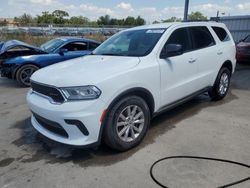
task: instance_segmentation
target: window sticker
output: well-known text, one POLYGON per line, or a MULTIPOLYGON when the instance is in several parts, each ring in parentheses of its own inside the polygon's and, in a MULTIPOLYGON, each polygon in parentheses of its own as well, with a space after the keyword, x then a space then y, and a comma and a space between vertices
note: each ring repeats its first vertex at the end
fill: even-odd
POLYGON ((152 30, 147 30, 146 33, 151 33, 149 34, 154 33, 160 34, 164 33, 165 30, 163 29, 150 29, 152 30))

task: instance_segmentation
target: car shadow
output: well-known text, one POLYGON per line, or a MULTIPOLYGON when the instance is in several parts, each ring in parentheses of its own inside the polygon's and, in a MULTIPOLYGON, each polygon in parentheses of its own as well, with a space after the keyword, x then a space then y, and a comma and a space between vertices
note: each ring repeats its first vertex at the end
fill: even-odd
POLYGON ((16 160, 23 163, 29 163, 43 160, 46 163, 52 164, 59 163, 71 162, 82 167, 95 166, 108 166, 113 164, 124 160, 128 158, 146 146, 154 143, 156 138, 163 134, 165 134, 175 128, 176 124, 200 112, 201 109, 208 107, 220 105, 227 103, 238 98, 230 92, 224 100, 217 102, 211 102, 207 94, 200 95, 188 102, 181 105, 158 116, 152 120, 150 128, 147 134, 142 142, 137 147, 130 150, 126 152, 118 152, 113 150, 102 144, 102 145, 97 148, 87 149, 78 149, 54 142, 45 138, 36 132, 36 131, 32 126, 30 122, 30 117, 24 120, 17 123, 10 128, 13 129, 20 129, 21 133, 20 138, 12 142, 12 143, 26 152, 27 153, 16 159, 16 160), (28 151, 35 151, 32 153, 26 151, 28 151))
POLYGON ((0 86, 6 88, 24 88, 18 84, 16 80, 8 79, 9 78, 4 78, 0 77, 0 86))

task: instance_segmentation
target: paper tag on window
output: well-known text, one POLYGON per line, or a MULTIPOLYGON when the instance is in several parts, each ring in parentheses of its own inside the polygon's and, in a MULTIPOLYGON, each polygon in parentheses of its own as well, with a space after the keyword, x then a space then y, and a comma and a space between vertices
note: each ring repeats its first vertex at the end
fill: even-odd
POLYGON ((153 29, 151 30, 147 30, 146 33, 156 33, 161 34, 166 30, 162 29, 153 29))

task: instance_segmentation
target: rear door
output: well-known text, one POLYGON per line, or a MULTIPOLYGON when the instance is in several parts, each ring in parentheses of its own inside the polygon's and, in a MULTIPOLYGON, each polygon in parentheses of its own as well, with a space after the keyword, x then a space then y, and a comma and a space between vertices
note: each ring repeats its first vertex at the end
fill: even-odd
POLYGON ((210 86, 213 82, 213 80, 215 72, 218 72, 216 64, 220 63, 219 62, 218 57, 220 52, 213 37, 208 28, 209 27, 203 26, 192 26, 194 27, 189 27, 189 31, 192 39, 193 52, 198 70, 197 75, 197 82, 196 82, 198 89, 202 89, 205 87, 210 86))
POLYGON ((173 31, 170 35, 165 44, 165 46, 168 44, 179 44, 183 46, 183 54, 177 56, 171 57, 164 59, 159 58, 158 60, 160 65, 161 79, 161 98, 162 106, 168 105, 193 93, 197 90, 197 65, 195 60, 196 58, 192 51, 192 47, 188 29, 181 27, 183 28, 178 28, 173 31))

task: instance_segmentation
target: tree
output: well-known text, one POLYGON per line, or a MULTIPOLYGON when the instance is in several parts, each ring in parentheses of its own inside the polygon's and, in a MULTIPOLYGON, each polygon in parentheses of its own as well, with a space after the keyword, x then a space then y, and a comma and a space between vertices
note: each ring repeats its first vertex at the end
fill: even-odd
POLYGON ((68 22, 70 23, 68 24, 77 25, 89 25, 90 20, 88 18, 81 16, 74 16, 70 18, 68 22))
POLYGON ((125 20, 124 25, 127 26, 132 26, 136 25, 136 19, 134 17, 128 16, 125 20))
POLYGON ((53 23, 58 24, 63 24, 67 21, 63 18, 65 17, 69 17, 69 16, 68 12, 61 10, 56 10, 52 12, 52 16, 54 17, 53 23))
POLYGON ((163 23, 172 22, 180 22, 183 20, 181 18, 173 17, 170 18, 165 20, 162 20, 163 23))
POLYGON ((103 16, 99 17, 99 19, 97 21, 98 25, 110 25, 110 16, 108 15, 103 16))
POLYGON ((54 20, 54 18, 52 14, 51 14, 47 11, 44 12, 43 11, 41 16, 39 15, 37 15, 37 23, 40 24, 52 24, 54 20))
POLYGON ((7 26, 8 24, 7 20, 5 19, 0 21, 0 26, 7 26))
POLYGON ((188 15, 188 19, 191 20, 207 20, 207 17, 202 14, 201 12, 197 11, 195 12, 190 12, 192 13, 188 15))
POLYGON ((139 16, 135 19, 137 20, 135 21, 137 26, 144 25, 145 24, 145 20, 139 16))
POLYGON ((20 24, 21 25, 26 25, 32 23, 34 23, 34 20, 31 15, 25 13, 19 17, 15 17, 14 20, 14 22, 16 22, 20 24))

